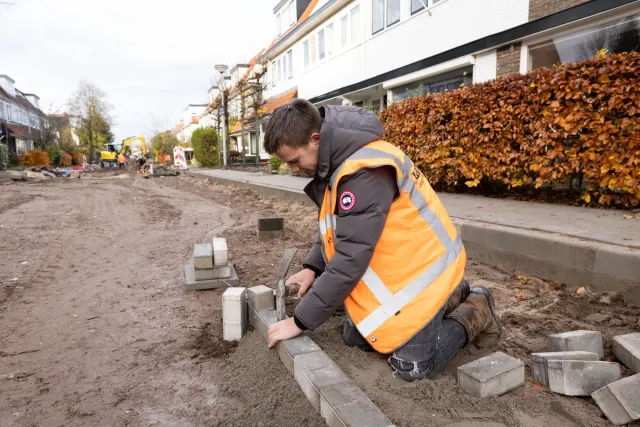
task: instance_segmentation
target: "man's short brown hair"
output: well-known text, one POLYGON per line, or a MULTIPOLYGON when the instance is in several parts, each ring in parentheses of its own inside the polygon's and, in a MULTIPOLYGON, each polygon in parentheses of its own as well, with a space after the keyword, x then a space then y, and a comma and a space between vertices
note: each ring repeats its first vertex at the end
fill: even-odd
POLYGON ((295 148, 308 145, 311 135, 315 132, 319 132, 322 121, 319 111, 312 103, 304 99, 298 98, 275 110, 269 120, 264 137, 264 149, 270 154, 274 154, 283 144, 295 148))

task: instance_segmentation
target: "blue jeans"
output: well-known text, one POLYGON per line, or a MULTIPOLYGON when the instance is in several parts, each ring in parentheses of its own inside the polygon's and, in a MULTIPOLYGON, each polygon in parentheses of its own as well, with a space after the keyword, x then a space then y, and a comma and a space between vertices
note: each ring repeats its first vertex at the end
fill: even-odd
MULTIPOLYGON (((447 362, 455 357, 456 353, 467 344, 467 332, 461 324, 452 319, 444 318, 445 312, 444 306, 426 326, 408 341, 392 353, 388 360, 394 375, 408 381, 413 381, 428 378, 438 373, 447 362)), ((369 344, 365 338, 361 336, 348 314, 343 327, 343 340, 349 346, 355 346, 364 351, 375 351, 369 344)))

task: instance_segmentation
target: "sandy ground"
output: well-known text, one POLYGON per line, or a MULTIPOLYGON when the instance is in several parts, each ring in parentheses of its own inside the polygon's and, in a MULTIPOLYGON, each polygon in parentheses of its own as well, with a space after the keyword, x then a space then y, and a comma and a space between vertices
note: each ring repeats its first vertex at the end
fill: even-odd
MULTIPOLYGON (((220 291, 183 292, 182 264, 188 262, 195 243, 209 241, 215 234, 227 237, 231 255, 244 286, 273 285, 277 264, 285 247, 300 248, 290 272, 297 271, 316 234, 313 206, 260 197, 251 191, 216 185, 209 180, 182 176, 148 179, 99 172, 76 180, 61 179, 38 183, 0 185, 0 426, 135 426, 158 425, 193 426, 325 426, 273 352, 252 330, 236 345, 222 341, 220 291), (280 242, 257 243, 255 228, 258 216, 285 215, 285 236, 280 242)), ((343 346, 340 336, 342 316, 337 315, 311 335, 398 426, 608 426, 591 399, 558 397, 530 383, 500 398, 480 401, 457 391, 455 367, 489 353, 467 346, 435 380, 408 384, 392 377, 383 357, 343 346)), ((547 333, 589 327, 602 331, 609 356, 612 336, 638 329, 638 311, 613 295, 578 294, 560 285, 517 276, 486 265, 469 262, 468 277, 472 283, 494 289, 507 334, 498 349, 529 363, 529 352, 545 349, 547 333)))

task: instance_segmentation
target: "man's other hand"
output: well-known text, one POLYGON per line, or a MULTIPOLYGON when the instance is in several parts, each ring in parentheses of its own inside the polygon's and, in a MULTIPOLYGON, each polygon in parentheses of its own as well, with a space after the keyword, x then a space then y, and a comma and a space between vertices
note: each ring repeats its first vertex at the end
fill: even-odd
POLYGON ((303 331, 297 327, 293 318, 288 318, 271 325, 268 329, 268 346, 273 347, 278 341, 290 339, 300 335, 303 331))
POLYGON ((315 274, 313 270, 305 269, 293 275, 286 281, 286 286, 296 284, 300 287, 298 293, 298 298, 302 298, 308 291, 313 284, 315 280, 315 274))

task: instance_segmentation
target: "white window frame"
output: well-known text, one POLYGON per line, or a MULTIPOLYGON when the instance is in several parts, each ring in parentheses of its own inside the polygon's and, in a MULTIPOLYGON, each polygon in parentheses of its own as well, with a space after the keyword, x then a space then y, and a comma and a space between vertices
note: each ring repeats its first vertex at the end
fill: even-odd
POLYGON ((5 104, 2 102, 0 102, 0 118, 7 120, 7 118, 5 114, 5 104))
POLYGON ((289 5, 286 5, 282 10, 281 12, 282 18, 281 22, 283 27, 281 31, 283 34, 289 27, 290 16, 289 9, 289 5))
POLYGON ((325 30, 323 27, 322 29, 318 31, 317 35, 318 49, 318 60, 320 61, 326 58, 326 35, 325 30))
POLYGON ((387 0, 371 0, 371 35, 375 35, 385 30, 386 26, 386 10, 387 0), (374 27, 374 10, 376 6, 376 2, 377 3, 381 1, 382 3, 382 15, 381 19, 382 25, 380 28, 376 29, 374 27))
POLYGON ((331 56, 334 52, 335 31, 334 33, 335 27, 333 21, 325 27, 325 49, 327 57, 331 56))
POLYGON ((346 48, 349 44, 349 34, 351 30, 349 16, 349 12, 340 18, 340 44, 341 48, 346 48))
POLYGON ((350 35, 350 43, 353 44, 360 43, 362 39, 362 32, 361 9, 360 5, 357 5, 349 10, 350 35), (354 13, 357 9, 358 17, 359 19, 354 20, 354 13), (356 35, 356 37, 353 36, 356 35))
POLYGON ((290 25, 288 26, 292 26, 295 24, 296 20, 296 12, 295 7, 294 0, 292 0, 289 4, 289 13, 290 25))
POLYGON ((306 39, 303 43, 303 62, 304 68, 307 68, 310 64, 310 39, 306 39))
POLYGON ((389 9, 390 1, 393 1, 391 0, 385 0, 385 16, 385 28, 388 28, 397 24, 400 23, 401 19, 401 14, 402 4, 401 0, 392 0, 397 2, 398 8, 398 15, 397 20, 390 23, 388 21, 390 16, 389 9))
POLYGON ((276 86, 277 80, 277 68, 276 61, 272 61, 271 64, 271 74, 272 86, 276 86))
POLYGON ((286 54, 285 58, 286 57, 288 61, 288 77, 289 79, 293 78, 293 59, 292 50, 289 50, 286 54))
POLYGON ((277 36, 278 35, 279 37, 282 33, 281 19, 281 15, 279 12, 276 16, 277 36))

